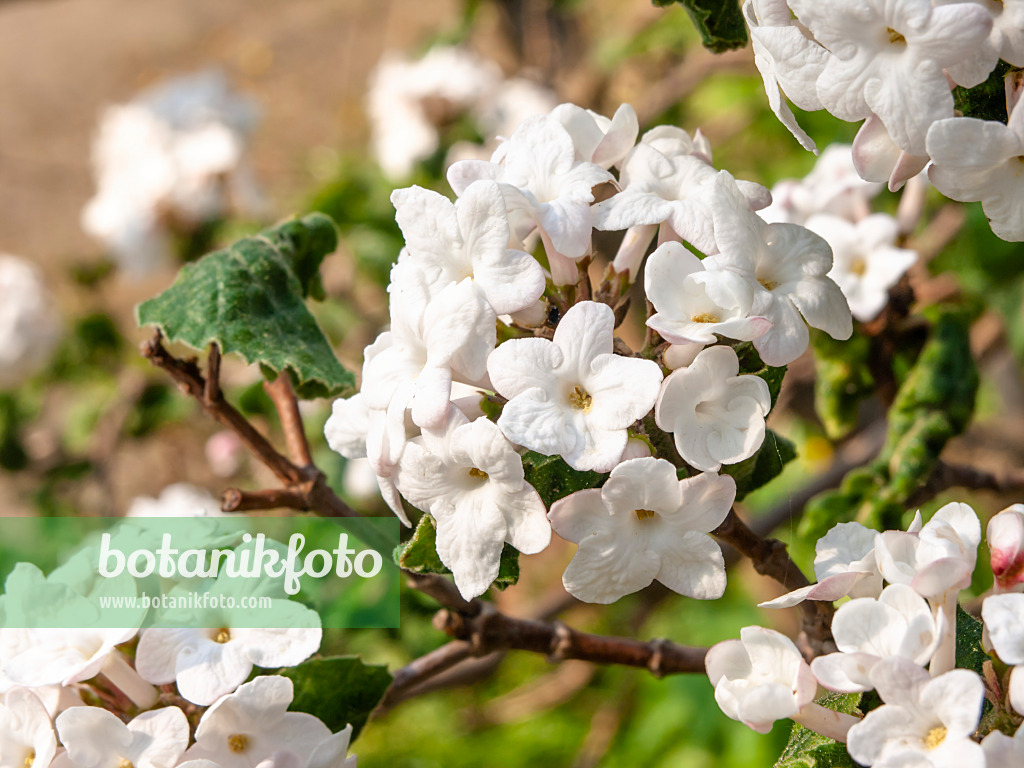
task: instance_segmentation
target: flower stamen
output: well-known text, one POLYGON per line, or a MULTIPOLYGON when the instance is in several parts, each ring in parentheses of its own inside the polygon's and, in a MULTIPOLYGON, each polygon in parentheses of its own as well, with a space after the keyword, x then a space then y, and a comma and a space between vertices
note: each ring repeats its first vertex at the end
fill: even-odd
POLYGON ((771 291, 778 287, 778 283, 767 279, 758 279, 759 284, 767 290, 771 291))
POLYGON ((654 511, 645 509, 635 509, 634 512, 638 520, 643 521, 654 517, 656 513, 654 511))
POLYGON ((581 386, 575 385, 568 395, 568 402, 572 407, 585 413, 590 411, 593 399, 581 386))
POLYGON ((468 471, 469 476, 473 478, 484 480, 488 479, 489 475, 485 472, 475 467, 471 467, 468 471))
POLYGON ((850 273, 857 276, 863 276, 867 270, 867 262, 862 258, 856 258, 851 264, 849 268, 850 273))
POLYGON ((888 40, 890 44, 905 44, 906 40, 904 36, 899 32, 891 28, 887 28, 888 40))
POLYGON ((926 736, 924 740, 924 744, 927 749, 932 750, 939 746, 945 739, 947 734, 947 727, 940 725, 931 729, 926 736))
POLYGON ((32 768, 32 766, 36 757, 36 751, 33 749, 29 749, 24 759, 24 768, 32 768))
POLYGON ((720 318, 712 313, 702 313, 702 314, 691 316, 691 322, 698 323, 716 323, 720 322, 720 318))
POLYGON ((228 737, 227 741, 229 750, 234 753, 238 754, 246 751, 249 745, 249 737, 244 734, 233 734, 228 737))
POLYGON ((119 764, 119 768, 135 768, 132 762, 126 758, 122 758, 119 764))
POLYGON ((229 628, 219 628, 214 634, 213 638, 212 638, 215 643, 222 644, 229 642, 231 639, 231 633, 229 628))

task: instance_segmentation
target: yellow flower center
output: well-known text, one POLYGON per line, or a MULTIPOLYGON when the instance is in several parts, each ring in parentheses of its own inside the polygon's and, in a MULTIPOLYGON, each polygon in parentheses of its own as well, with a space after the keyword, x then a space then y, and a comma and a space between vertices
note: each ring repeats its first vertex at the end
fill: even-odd
POLYGON ((906 43, 905 37, 899 32, 891 28, 887 28, 888 40, 890 44, 895 44, 906 43))
POLYGON ((866 273, 867 269, 866 261, 862 258, 857 258, 850 264, 849 272, 854 275, 862 276, 866 273))
POLYGON ((36 751, 33 749, 29 749, 24 759, 24 768, 32 768, 36 755, 36 751))
POLYGON ((927 749, 932 750, 939 746, 944 740, 947 734, 947 730, 946 727, 940 725, 935 727, 930 730, 924 740, 924 743, 927 749))
POLYGON ((568 395, 568 402, 572 407, 585 413, 591 409, 592 405, 592 398, 581 386, 575 385, 568 395))
POLYGON ((248 748, 249 742, 249 737, 244 734, 233 734, 228 737, 227 741, 229 750, 236 754, 244 752, 248 748))
POLYGON ((231 639, 230 629, 226 628, 220 628, 214 633, 213 640, 215 643, 222 644, 229 642, 231 639))
POLYGON ((471 467, 468 471, 469 476, 473 478, 484 480, 488 479, 489 475, 485 472, 475 467, 471 467))
MULTIPOLYGON (((119 764, 119 768, 135 768, 132 762, 126 758, 122 758, 119 764)), ((33 754, 33 760, 34 758, 34 752, 33 754)))
POLYGON ((702 314, 691 316, 691 322, 700 323, 716 323, 720 322, 719 317, 711 313, 702 313, 702 314))
POLYGON ((779 285, 771 280, 765 279, 758 279, 758 281, 766 290, 770 291, 775 289, 779 285))
POLYGON ((643 521, 654 517, 656 513, 654 511, 643 509, 635 509, 634 512, 638 520, 643 521))

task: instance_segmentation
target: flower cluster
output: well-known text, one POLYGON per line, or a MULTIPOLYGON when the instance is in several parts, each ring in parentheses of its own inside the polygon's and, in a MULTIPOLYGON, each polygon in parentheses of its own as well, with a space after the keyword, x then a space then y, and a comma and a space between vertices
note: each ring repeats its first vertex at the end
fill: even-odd
POLYGON ((167 264, 171 255, 171 232, 189 233, 201 225, 233 212, 257 213, 264 205, 244 159, 248 136, 257 121, 254 106, 231 91, 221 72, 209 71, 173 80, 148 90, 129 103, 110 107, 104 112, 93 148, 93 163, 98 191, 82 211, 82 227, 105 246, 123 270, 140 275, 167 264))
POLYGON ((1015 665, 1024 664, 1024 598, 1019 577, 1024 543, 1019 505, 1003 511, 989 522, 988 539, 998 591, 985 599, 981 607, 987 646, 1008 669, 1001 681, 994 671, 987 684, 975 671, 955 668, 957 597, 971 582, 982 530, 975 512, 964 503, 948 503, 924 525, 918 513, 908 531, 873 532, 857 523, 840 523, 818 542, 814 567, 819 582, 763 605, 782 608, 807 599, 832 601, 848 595, 852 598, 837 609, 831 627, 838 652, 817 657, 808 665, 790 639, 759 626, 743 629, 741 639, 722 642, 710 650, 706 664, 719 703, 726 714, 764 733, 776 719, 788 717, 845 744, 856 762, 870 766, 1006 766, 1018 764, 1022 729, 1015 740, 991 727, 998 717, 989 718, 981 744, 974 740, 987 694, 996 710, 1007 713, 1007 722, 1019 723, 1024 711, 1024 677, 1015 665), (883 704, 861 718, 825 710, 813 701, 819 684, 830 691, 849 693, 876 690, 883 704))
POLYGON ((754 455, 764 438, 771 397, 765 380, 741 371, 733 343, 750 340, 764 363, 779 367, 795 360, 808 347, 807 323, 840 338, 850 337, 853 322, 846 299, 830 277, 833 255, 825 240, 797 223, 767 223, 754 212, 770 203, 768 190, 714 169, 707 140, 665 125, 641 135, 634 109, 623 104, 610 119, 568 103, 524 121, 487 159, 454 162, 446 176, 458 200, 418 187, 396 190, 391 197, 406 244, 390 274, 390 327, 366 349, 360 394, 335 402, 325 432, 330 446, 349 459, 368 459, 386 502, 407 525, 403 500, 435 518, 438 554, 466 598, 482 594, 495 578, 505 543, 528 555, 546 548, 553 530, 580 545, 563 581, 581 599, 606 603, 658 580, 680 593, 707 599, 720 596, 725 586, 721 552, 707 534, 723 522, 735 495, 735 483, 717 472, 754 455), (547 510, 522 469, 522 450, 560 457, 576 472, 612 473, 601 489, 569 495, 547 510), (635 278, 655 235, 660 242, 648 261, 644 287, 655 312, 646 323, 668 343, 636 354, 614 337, 625 309, 623 292, 635 278), (594 295, 588 277, 594 230, 626 231, 608 274, 609 290, 594 295), (651 429, 671 436, 694 475, 681 481, 668 461, 652 459, 648 448, 629 448, 630 437, 650 438, 651 429), (674 347, 693 362, 665 377, 662 365, 674 347), (483 416, 483 396, 502 407, 500 415, 483 416))
POLYGON ((1024 114, 1015 114, 1020 91, 1017 77, 1007 77, 1007 123, 954 116, 953 86, 972 88, 986 81, 1001 60, 1014 67, 1024 66, 1024 1, 878 0, 850 3, 843 0, 746 0, 743 9, 771 107, 805 148, 815 149, 813 141, 797 124, 784 96, 803 109, 824 109, 844 121, 864 121, 852 146, 858 172, 868 181, 887 182, 894 191, 932 162, 928 175, 939 190, 957 201, 981 201, 995 233, 1004 240, 1024 241, 1022 179, 1018 166, 1024 150, 1024 114))

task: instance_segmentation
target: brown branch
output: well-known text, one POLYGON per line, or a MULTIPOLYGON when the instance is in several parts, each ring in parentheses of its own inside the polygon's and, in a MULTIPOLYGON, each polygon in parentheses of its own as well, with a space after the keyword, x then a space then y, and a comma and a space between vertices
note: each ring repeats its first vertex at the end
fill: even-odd
POLYGON ((283 508, 302 510, 308 509, 307 501, 304 494, 299 491, 286 488, 276 489, 267 489, 255 491, 245 491, 235 488, 228 488, 221 494, 221 510, 227 512, 237 512, 283 508))
POLYGON ((463 641, 451 641, 423 656, 414 660, 394 673, 392 682, 377 707, 377 714, 419 694, 423 683, 437 676, 463 661, 473 657, 471 645, 463 641))
MULTIPOLYGON (((790 591, 809 585, 808 579, 788 555, 785 544, 775 539, 761 537, 747 526, 732 508, 723 524, 711 532, 752 561, 753 567, 758 573, 772 578, 790 591)), ((831 624, 834 608, 831 603, 823 601, 805 601, 799 605, 803 613, 802 632, 804 636, 803 651, 811 657, 834 650, 831 635, 831 624)))
POLYGON ((1024 472, 994 473, 972 466, 939 461, 923 486, 913 493, 907 501, 907 507, 914 507, 924 503, 950 488, 960 488, 980 490, 988 490, 1000 493, 1018 493, 1024 490, 1024 472))
POLYGON ((220 384, 220 372, 221 354, 219 345, 215 342, 210 344, 207 365, 207 376, 204 388, 204 402, 209 403, 214 403, 221 397, 220 384))
POLYGON ((296 396, 287 373, 283 372, 272 381, 264 381, 263 388, 273 402, 278 413, 290 457, 299 467, 307 467, 313 464, 296 396))
POLYGON ((181 360, 170 354, 163 346, 159 330, 153 337, 141 345, 141 354, 153 364, 167 372, 175 381, 182 392, 196 400, 210 416, 236 433, 246 447, 275 474, 285 487, 281 489, 244 494, 234 489, 226 491, 226 502, 236 500, 241 505, 232 509, 273 509, 281 506, 311 510, 323 516, 334 517, 354 517, 359 515, 336 495, 326 482, 326 477, 314 465, 297 466, 279 452, 244 416, 225 400, 219 386, 210 382, 218 378, 220 353, 216 345, 211 345, 209 378, 204 378, 194 360, 181 360))

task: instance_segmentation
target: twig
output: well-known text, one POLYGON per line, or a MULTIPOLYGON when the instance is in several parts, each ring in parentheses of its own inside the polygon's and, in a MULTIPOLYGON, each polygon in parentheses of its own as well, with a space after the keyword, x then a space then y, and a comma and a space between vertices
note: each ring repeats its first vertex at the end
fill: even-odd
MULTIPOLYGON (((811 583, 789 556, 784 543, 775 539, 761 537, 748 527, 732 509, 723 524, 711 532, 750 559, 755 570, 760 574, 769 576, 792 592, 811 583)), ((803 613, 802 631, 806 641, 805 652, 812 656, 820 655, 825 650, 832 650, 831 624, 834 608, 831 603, 824 601, 805 601, 799 605, 803 613)))
MULTIPOLYGON (((211 345, 209 377, 205 379, 194 360, 180 360, 169 353, 162 344, 160 331, 141 345, 141 352, 151 363, 167 372, 177 383, 182 392, 194 398, 210 416, 236 433, 248 449, 254 454, 275 474, 285 487, 281 489, 245 494, 232 488, 226 493, 226 502, 236 500, 240 506, 224 509, 228 511, 237 510, 271 509, 283 506, 299 509, 307 509, 328 517, 353 517, 360 516, 335 494, 326 481, 326 476, 311 463, 300 467, 278 452, 264 436, 238 411, 225 400, 218 384, 210 384, 211 380, 218 378, 220 352, 216 345, 211 345)), ((286 393, 282 393, 282 399, 290 396, 286 393)), ((297 402, 294 409, 297 418, 297 402)))
POLYGON ((204 402, 208 403, 212 403, 221 398, 220 383, 220 372, 221 354, 219 345, 215 342, 210 344, 207 365, 207 376, 204 389, 204 402))
POLYGON ((283 508, 302 510, 308 509, 308 504, 305 495, 299 491, 286 488, 276 489, 267 489, 255 491, 245 491, 235 488, 228 488, 221 494, 221 510, 227 512, 237 512, 283 508))
POLYGON ((262 386, 273 402, 278 413, 290 457, 299 467, 307 467, 313 464, 298 405, 298 400, 292 387, 289 377, 285 371, 272 381, 265 381, 262 386))
POLYGON ((459 641, 451 641, 419 658, 414 660, 394 673, 392 682, 375 710, 377 714, 419 694, 424 682, 436 677, 461 662, 472 657, 472 650, 469 642, 459 641))
POLYGON ((912 507, 925 503, 942 492, 951 488, 961 488, 981 490, 989 490, 1002 493, 1018 493, 1024 490, 1024 471, 996 474, 976 467, 939 461, 926 482, 907 500, 907 506, 912 507))

